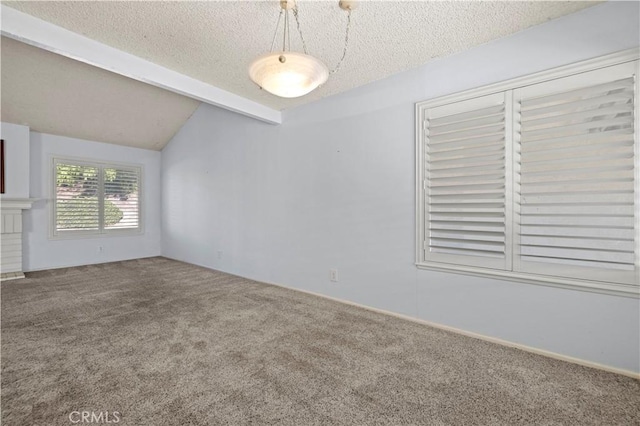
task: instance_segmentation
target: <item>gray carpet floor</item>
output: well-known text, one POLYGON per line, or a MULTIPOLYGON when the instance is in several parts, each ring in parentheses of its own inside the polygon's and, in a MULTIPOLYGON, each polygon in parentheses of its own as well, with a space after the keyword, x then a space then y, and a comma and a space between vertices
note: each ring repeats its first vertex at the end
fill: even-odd
POLYGON ((2 425, 71 425, 69 416, 73 411, 118 412, 121 425, 159 425, 272 424, 295 425, 346 424, 510 425, 517 424, 556 425, 640 425, 640 381, 523 352, 325 299, 162 258, 148 259, 30 273, 25 280, 2 282, 2 361, 2 425))

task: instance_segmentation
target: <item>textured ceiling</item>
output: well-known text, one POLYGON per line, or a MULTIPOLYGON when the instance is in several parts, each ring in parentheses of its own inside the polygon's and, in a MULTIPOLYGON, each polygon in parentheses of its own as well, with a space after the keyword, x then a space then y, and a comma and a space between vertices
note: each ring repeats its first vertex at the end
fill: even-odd
POLYGON ((3 37, 1 43, 1 84, 2 92, 0 117, 2 121, 27 125, 33 130, 40 132, 149 149, 159 150, 163 148, 198 106, 199 102, 92 66, 3 37))
MULTIPOLYGON (((526 2, 518 1, 496 2, 436 2, 424 1, 406 2, 362 1, 352 15, 352 31, 348 54, 342 68, 321 88, 302 98, 281 99, 260 90, 248 79, 247 68, 253 58, 269 50, 279 10, 278 1, 161 2, 141 1, 95 2, 73 2, 3 1, 6 5, 228 91, 277 109, 285 109, 350 89, 423 64, 431 59, 452 54, 596 4, 592 2, 526 2)), ((337 7, 337 0, 327 1, 299 0, 300 21, 309 51, 333 69, 342 52, 346 14, 337 7)), ((293 25, 292 44, 300 51, 300 43, 293 25)))

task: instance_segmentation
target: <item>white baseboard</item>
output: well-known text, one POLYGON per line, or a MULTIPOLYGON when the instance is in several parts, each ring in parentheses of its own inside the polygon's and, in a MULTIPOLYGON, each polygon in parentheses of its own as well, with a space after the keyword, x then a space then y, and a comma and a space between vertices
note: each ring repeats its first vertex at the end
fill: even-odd
POLYGON ((24 271, 25 273, 42 271, 69 268, 84 266, 98 265, 101 264, 119 262, 133 260, 149 258, 156 257, 162 257, 162 254, 154 254, 154 255, 120 258, 122 259, 114 259, 99 261, 98 262, 71 264, 58 265, 45 267, 41 267, 25 270, 24 271))
POLYGON ((10 272, 6 273, 0 273, 0 282, 5 281, 20 279, 25 278, 25 275, 21 272, 10 272))

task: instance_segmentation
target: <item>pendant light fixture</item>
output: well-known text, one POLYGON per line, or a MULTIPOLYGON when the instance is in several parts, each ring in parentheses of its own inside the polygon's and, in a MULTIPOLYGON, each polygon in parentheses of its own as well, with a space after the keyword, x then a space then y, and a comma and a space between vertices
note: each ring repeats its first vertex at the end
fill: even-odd
POLYGON ((280 12, 270 51, 254 60, 249 67, 249 75, 252 81, 261 88, 277 96, 288 98, 300 97, 307 94, 326 82, 330 74, 337 72, 346 56, 351 18, 351 12, 355 6, 355 1, 339 1, 339 7, 348 13, 344 48, 342 56, 337 66, 331 72, 322 61, 308 54, 306 44, 300 28, 298 9, 295 0, 280 0, 280 12), (289 12, 292 12, 302 44, 304 53, 291 51, 291 40, 289 12), (282 32, 282 50, 274 52, 274 49, 283 15, 284 21, 282 32))

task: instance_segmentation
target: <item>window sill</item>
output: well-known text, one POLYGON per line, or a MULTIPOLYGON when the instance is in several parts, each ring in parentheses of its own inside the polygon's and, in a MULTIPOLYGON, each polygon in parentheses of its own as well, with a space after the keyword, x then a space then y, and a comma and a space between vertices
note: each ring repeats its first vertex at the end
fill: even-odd
POLYGON ((107 237, 131 237, 140 236, 144 234, 144 232, 141 228, 136 230, 122 230, 99 233, 85 232, 80 231, 78 232, 73 232, 58 234, 49 235, 49 240, 62 240, 85 239, 97 239, 107 237))
POLYGON ((583 280, 578 280, 516 272, 495 270, 490 270, 485 268, 461 266, 442 263, 431 262, 427 263, 416 263, 417 268, 425 270, 454 273, 516 282, 575 290, 632 298, 640 298, 640 286, 611 283, 583 280))

